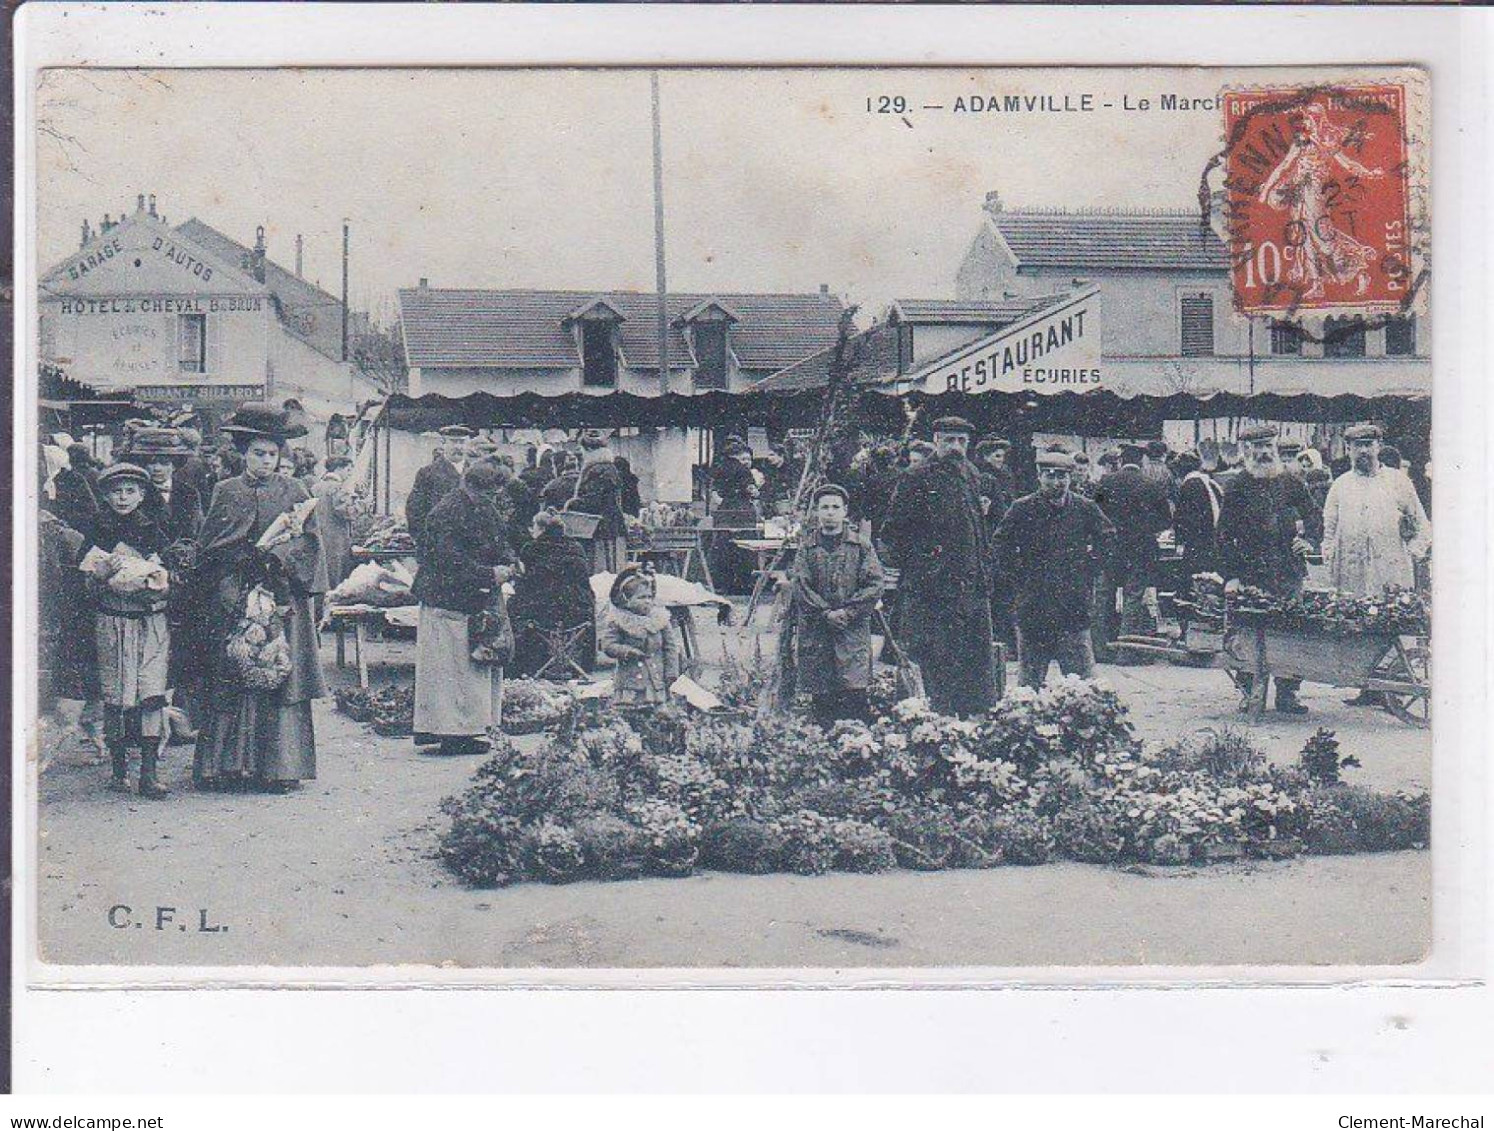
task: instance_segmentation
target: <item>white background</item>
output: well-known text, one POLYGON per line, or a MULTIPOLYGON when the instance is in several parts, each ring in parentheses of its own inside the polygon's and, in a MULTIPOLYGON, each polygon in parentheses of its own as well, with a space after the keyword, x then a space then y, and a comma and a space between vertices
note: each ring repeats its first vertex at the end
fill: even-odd
MULTIPOLYGON (((26 129, 36 68, 45 64, 160 65, 595 63, 1083 64, 1419 64, 1432 68, 1434 229, 1438 610, 1436 650, 1435 864, 1438 983, 1259 988, 1022 988, 1009 983, 982 990, 625 991, 541 990, 27 990, 20 965, 15 983, 15 1080, 18 1091, 781 1090, 1484 1090, 1494 1058, 1494 1000, 1474 979, 1487 974, 1486 602, 1488 234, 1483 215, 1488 189, 1485 13, 1448 10, 1184 9, 516 8, 353 6, 26 6, 17 18, 18 232, 27 233, 34 210, 26 129)), ((24 281, 18 296, 17 373, 34 373, 32 288, 24 281)), ((30 893, 28 820, 14 823, 18 893, 30 893)), ((35 607, 23 538, 14 551, 18 610, 35 607)), ((18 717, 15 813, 27 814, 30 800, 18 717)), ((16 444, 16 483, 34 484, 31 444, 16 444)), ((34 435, 30 397, 17 388, 18 436, 34 435)), ((16 915, 17 963, 31 952, 29 914, 16 915)), ((17 278, 37 277, 30 246, 18 248, 17 278)), ((32 635, 18 622, 15 656, 29 655, 32 635)))

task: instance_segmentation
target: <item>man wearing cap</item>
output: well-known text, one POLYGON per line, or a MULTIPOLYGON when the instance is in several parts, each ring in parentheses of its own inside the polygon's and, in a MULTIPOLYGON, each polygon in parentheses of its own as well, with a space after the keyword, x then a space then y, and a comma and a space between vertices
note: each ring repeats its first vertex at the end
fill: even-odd
POLYGON ((465 462, 465 446, 475 433, 463 425, 450 425, 439 429, 440 441, 434 451, 430 463, 418 471, 406 502, 405 511, 407 529, 420 552, 423 530, 430 513, 443 498, 461 485, 462 469, 465 462))
POLYGON ((1050 664, 1056 660, 1062 673, 1088 678, 1093 675, 1094 659, 1091 640, 1091 598, 1095 576, 1107 559, 1117 531, 1097 505, 1072 490, 1073 458, 1067 451, 1053 446, 1037 455, 1039 491, 1015 500, 994 533, 998 558, 1015 591, 1016 630, 1021 683, 1029 688, 1041 688, 1050 664))
MULTIPOLYGON (((981 501, 989 537, 993 535, 1017 495, 1014 478, 1007 464, 1011 444, 1002 438, 987 438, 977 443, 975 465, 979 475, 981 501)), ((995 637, 1010 645, 1015 642, 1012 621, 1013 592, 998 560, 993 562, 991 606, 995 637)))
MULTIPOLYGON (((1360 596, 1378 597, 1389 587, 1412 589, 1415 584, 1415 561, 1424 558, 1431 548, 1430 523, 1409 477, 1379 463, 1383 433, 1377 425, 1363 424, 1349 428, 1344 435, 1351 455, 1351 469, 1332 483, 1324 505, 1322 553, 1333 588, 1360 596)), ((1374 693, 1361 693, 1353 705, 1377 705, 1382 698, 1374 693)))
POLYGON ((964 456, 974 427, 960 417, 947 417, 934 422, 934 456, 901 476, 888 509, 882 536, 901 571, 899 589, 901 643, 922 668, 930 703, 940 713, 965 716, 983 713, 995 703, 997 685, 992 645, 990 552, 977 472, 964 456))
MULTIPOLYGON (((1238 436, 1246 458, 1241 472, 1224 490, 1216 536, 1220 573, 1227 579, 1227 592, 1247 584, 1283 598, 1300 596, 1307 573, 1305 559, 1322 533, 1322 519, 1303 482, 1283 473, 1278 454, 1276 428, 1269 424, 1256 424, 1243 429, 1238 436)), ((1289 714, 1306 714, 1308 709, 1296 699, 1301 679, 1277 678, 1275 710, 1289 714)), ((1240 709, 1247 710, 1252 705, 1253 678, 1247 673, 1241 676, 1244 695, 1240 709)))
POLYGON ((828 484, 817 487, 812 500, 816 531, 801 541, 791 571, 795 615, 797 686, 812 697, 814 717, 827 723, 844 718, 865 718, 868 712, 867 693, 871 672, 871 615, 884 589, 882 568, 872 545, 847 528, 848 493, 838 485, 828 484))
POLYGON ((1157 628, 1146 603, 1146 590, 1153 582, 1158 551, 1157 536, 1172 524, 1172 509, 1165 483, 1142 468, 1148 454, 1141 444, 1124 444, 1120 454, 1121 468, 1103 477, 1096 488, 1095 500, 1119 533, 1102 588, 1104 642, 1107 647, 1119 635, 1151 635, 1157 628), (1122 607, 1118 622, 1114 610, 1116 588, 1122 590, 1122 607))

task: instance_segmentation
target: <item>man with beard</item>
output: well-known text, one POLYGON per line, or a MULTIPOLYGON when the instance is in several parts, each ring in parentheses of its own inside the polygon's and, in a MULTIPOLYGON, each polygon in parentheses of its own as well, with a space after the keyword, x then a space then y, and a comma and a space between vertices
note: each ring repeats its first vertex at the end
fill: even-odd
MULTIPOLYGON (((1388 586, 1411 590, 1416 582, 1415 560, 1426 556, 1432 543, 1429 521, 1408 476, 1380 464, 1382 431, 1378 426, 1362 423, 1344 432, 1351 459, 1351 470, 1336 480, 1328 490, 1323 515, 1323 558, 1333 588, 1364 597, 1379 597, 1388 586)), ((1378 706, 1384 701, 1381 692, 1363 691, 1348 703, 1355 706, 1378 706)))
POLYGON ((997 682, 992 649, 989 541, 981 501, 979 476, 965 455, 973 428, 967 420, 950 416, 934 422, 934 456, 901 476, 888 509, 882 535, 901 571, 899 589, 901 644, 922 667, 927 694, 934 709, 944 714, 966 716, 982 714, 995 703, 997 682))
MULTIPOLYGON (((1216 536, 1220 572, 1227 580, 1227 593, 1247 584, 1286 599, 1301 595, 1307 572, 1304 558, 1312 551, 1312 540, 1322 536, 1322 519, 1303 482, 1283 472, 1277 451, 1275 427, 1265 423, 1246 427, 1239 436, 1245 459, 1240 473, 1224 490, 1216 536)), ((1285 714, 1304 715, 1308 709, 1297 700, 1301 679, 1277 677, 1275 709, 1285 714)), ((1251 709, 1255 681, 1248 673, 1243 676, 1241 711, 1251 709)))
POLYGON ((1093 676, 1094 660, 1090 635, 1091 597, 1096 571, 1107 558, 1116 530, 1097 505, 1072 490, 1073 459, 1067 451, 1056 447, 1037 453, 1039 491, 1015 500, 994 532, 998 559, 1015 592, 1015 617, 1021 682, 1032 689, 1042 688, 1050 664, 1056 660, 1063 675, 1093 676))

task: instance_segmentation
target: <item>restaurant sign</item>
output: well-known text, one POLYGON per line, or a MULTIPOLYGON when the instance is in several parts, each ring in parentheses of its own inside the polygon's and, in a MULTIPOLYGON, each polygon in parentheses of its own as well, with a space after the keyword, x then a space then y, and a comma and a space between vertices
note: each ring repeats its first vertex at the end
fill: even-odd
POLYGON ((899 387, 906 390, 919 389, 932 394, 959 392, 974 394, 997 392, 1051 393, 1092 391, 1102 387, 1100 301, 1098 287, 1089 287, 957 350, 900 379, 899 387))
POLYGON ((132 391, 138 400, 164 402, 209 401, 232 401, 239 402, 264 400, 266 393, 264 385, 239 384, 231 385, 182 384, 178 385, 147 385, 135 387, 132 391))

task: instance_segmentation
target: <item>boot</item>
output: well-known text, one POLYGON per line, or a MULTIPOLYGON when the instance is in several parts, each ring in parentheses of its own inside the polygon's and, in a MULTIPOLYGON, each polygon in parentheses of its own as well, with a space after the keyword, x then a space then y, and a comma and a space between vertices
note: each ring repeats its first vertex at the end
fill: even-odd
POLYGON ((145 738, 142 747, 139 793, 142 797, 149 799, 160 799, 169 795, 169 790, 157 781, 157 770, 160 753, 162 748, 168 740, 168 736, 164 734, 154 738, 145 738))
POLYGON ((111 792, 124 793, 129 792, 128 781, 128 747, 122 743, 115 743, 110 745, 109 750, 112 762, 112 776, 108 788, 111 792))

